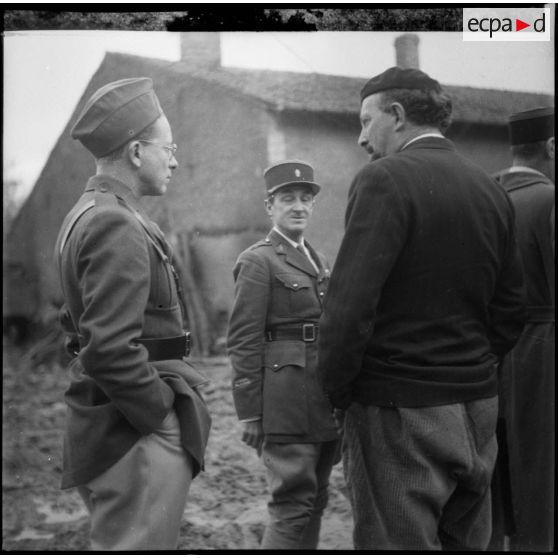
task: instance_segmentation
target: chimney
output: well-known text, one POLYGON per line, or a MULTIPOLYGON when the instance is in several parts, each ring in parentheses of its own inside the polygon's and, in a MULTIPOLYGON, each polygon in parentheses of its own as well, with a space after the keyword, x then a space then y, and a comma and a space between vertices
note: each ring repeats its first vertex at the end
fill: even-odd
POLYGON ((410 68, 419 69, 419 56, 418 49, 419 39, 418 35, 411 33, 406 33, 397 37, 394 42, 396 53, 396 66, 403 68, 410 68))
POLYGON ((220 42, 220 32, 181 32, 180 35, 181 60, 193 66, 206 69, 215 69, 221 67, 220 42))

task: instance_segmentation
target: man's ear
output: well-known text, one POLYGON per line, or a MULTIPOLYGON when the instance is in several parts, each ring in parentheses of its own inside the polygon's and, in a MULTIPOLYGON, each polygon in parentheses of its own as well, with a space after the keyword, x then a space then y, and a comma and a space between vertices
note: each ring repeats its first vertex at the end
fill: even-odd
POLYGON ((131 164, 138 169, 141 165, 141 142, 137 141, 132 141, 127 145, 126 155, 131 164))
POLYGON ((406 115, 404 107, 398 102, 391 103, 391 112, 395 119, 395 130, 398 131, 405 125, 406 119, 406 115))
POLYGON ((264 202, 265 209, 268 215, 271 216, 271 205, 273 202, 268 199, 267 198, 264 202))
POLYGON ((550 137, 546 142, 545 148, 546 156, 551 160, 555 160, 555 137, 550 137))

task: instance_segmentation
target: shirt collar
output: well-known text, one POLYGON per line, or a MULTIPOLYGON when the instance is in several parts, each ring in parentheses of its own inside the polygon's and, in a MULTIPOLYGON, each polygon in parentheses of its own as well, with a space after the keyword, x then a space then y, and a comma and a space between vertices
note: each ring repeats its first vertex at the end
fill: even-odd
POLYGON ((444 137, 442 134, 434 132, 429 132, 431 133, 425 133, 417 136, 408 141, 401 147, 399 151, 401 151, 414 142, 424 138, 431 137, 441 138, 444 139, 444 137))
POLYGON ((300 244, 304 244, 304 240, 301 236, 301 240, 300 243, 298 243, 289 238, 281 232, 278 228, 274 226, 272 230, 273 230, 281 236, 286 240, 295 248, 300 244))

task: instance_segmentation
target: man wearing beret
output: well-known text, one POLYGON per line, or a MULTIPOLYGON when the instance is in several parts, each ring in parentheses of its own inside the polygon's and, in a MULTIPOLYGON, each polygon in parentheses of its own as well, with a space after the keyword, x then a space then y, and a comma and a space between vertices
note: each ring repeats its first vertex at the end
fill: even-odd
POLYGON ((509 550, 520 552, 552 552, 554 541, 555 403, 555 268, 553 215, 555 196, 555 169, 554 107, 543 107, 511 115, 509 126, 513 166, 499 173, 496 178, 510 196, 515 209, 518 242, 522 258, 526 281, 527 324, 518 343, 503 361, 501 369, 500 411, 501 421, 499 444, 504 451, 500 452, 494 481, 495 497, 494 519, 495 531, 501 529, 499 542, 490 545, 496 550, 503 550, 502 532, 510 535, 509 550))
POLYGON ((96 174, 88 182, 84 193, 64 220, 54 249, 64 298, 61 320, 68 337, 67 347, 74 357, 70 364, 70 384, 65 396, 68 407, 64 446, 62 488, 77 487, 90 513, 92 550, 175 550, 190 482, 203 466, 203 457, 211 420, 197 388, 207 380, 185 360, 188 350, 179 285, 172 262, 172 254, 161 230, 147 217, 139 198, 164 194, 173 171, 178 165, 170 126, 148 77, 118 80, 101 88, 87 101, 72 130, 72 137, 78 139, 96 158, 96 174))
POLYGON ((451 101, 435 80, 419 70, 393 67, 368 81, 361 92, 361 133, 358 142, 372 158, 357 174, 350 188, 344 235, 333 272, 320 323, 318 374, 334 408, 346 410, 344 422, 344 464, 355 522, 354 537, 355 549, 436 551, 486 549, 490 536, 490 482, 496 457, 497 365, 519 337, 525 320, 522 293, 523 278, 514 233, 513 209, 507 195, 483 170, 461 156, 442 134, 450 123, 451 101))
POLYGON ((337 455, 337 427, 326 398, 318 386, 316 378, 318 323, 329 277, 329 267, 323 255, 313 249, 302 236, 314 208, 314 197, 321 188, 314 180, 312 166, 297 160, 281 162, 268 168, 264 173, 267 191, 266 210, 274 225, 267 237, 241 253, 233 270, 235 281, 235 298, 228 330, 228 350, 233 370, 233 396, 238 417, 244 424, 243 441, 258 451, 266 468, 271 500, 268 506, 270 517, 262 542, 263 549, 316 549, 318 545, 322 513, 327 505, 329 476, 337 455))

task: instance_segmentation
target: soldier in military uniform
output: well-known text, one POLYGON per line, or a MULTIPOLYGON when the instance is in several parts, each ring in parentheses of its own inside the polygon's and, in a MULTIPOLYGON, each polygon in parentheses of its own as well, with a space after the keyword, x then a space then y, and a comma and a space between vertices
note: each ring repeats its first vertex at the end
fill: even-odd
POLYGON ((77 487, 91 515, 91 545, 93 550, 171 550, 176 548, 181 518, 192 478, 200 471, 210 426, 208 411, 197 389, 206 379, 183 359, 188 354, 187 338, 171 251, 160 229, 148 219, 139 198, 164 194, 177 163, 171 129, 148 78, 132 78, 111 83, 98 90, 86 103, 72 130, 72 137, 79 140, 96 158, 97 173, 88 182, 83 194, 62 224, 55 250, 65 304, 61 311, 62 324, 68 336, 68 347, 74 356, 70 366, 70 385, 65 395, 68 407, 64 446, 62 488, 77 487))
POLYGON ((264 174, 267 190, 266 209, 274 226, 266 238, 247 249, 239 257, 233 272, 235 280, 235 298, 228 330, 228 350, 233 370, 233 396, 238 417, 244 424, 243 441, 258 451, 266 468, 271 499, 268 505, 270 520, 263 537, 262 549, 317 549, 321 517, 327 503, 329 477, 337 455, 338 433, 330 406, 316 382, 318 324, 330 272, 324 256, 313 249, 303 238, 320 186, 314 182, 312 166, 299 161, 287 161, 270 167, 264 174))
POLYGON ((499 442, 500 450, 493 487, 495 503, 493 521, 495 527, 491 548, 495 550, 504 550, 504 533, 510 536, 509 550, 517 552, 550 552, 554 547, 555 406, 555 264, 554 245, 555 160, 554 107, 542 107, 514 114, 510 117, 509 126, 513 166, 498 173, 496 179, 508 193, 514 206, 518 242, 525 272, 528 321, 517 344, 501 363, 499 442))

